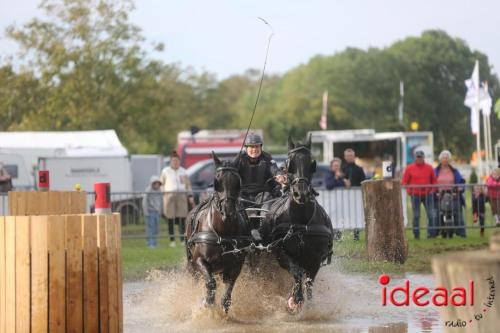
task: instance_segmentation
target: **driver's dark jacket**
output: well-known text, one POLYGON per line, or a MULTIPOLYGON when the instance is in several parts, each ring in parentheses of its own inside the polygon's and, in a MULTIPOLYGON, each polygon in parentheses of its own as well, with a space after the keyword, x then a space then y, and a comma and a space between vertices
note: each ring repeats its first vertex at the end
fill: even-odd
POLYGON ((273 193, 278 186, 277 182, 276 182, 273 177, 282 173, 279 169, 276 163, 272 158, 271 155, 263 151, 259 157, 255 162, 251 162, 250 157, 243 151, 236 159, 234 164, 237 169, 242 180, 241 196, 247 198, 254 198, 258 193, 265 192, 273 193))

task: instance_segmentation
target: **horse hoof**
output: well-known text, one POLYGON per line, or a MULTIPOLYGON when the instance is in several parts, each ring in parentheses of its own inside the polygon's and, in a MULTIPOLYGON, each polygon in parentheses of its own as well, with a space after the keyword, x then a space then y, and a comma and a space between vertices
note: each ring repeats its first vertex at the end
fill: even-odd
POLYGON ((293 296, 289 298, 287 304, 287 309, 289 313, 294 314, 298 313, 300 311, 302 304, 302 302, 296 303, 293 297, 293 296))
POLYGON ((204 297, 201 301, 201 307, 205 308, 209 308, 213 307, 213 304, 212 304, 208 302, 207 301, 204 297))

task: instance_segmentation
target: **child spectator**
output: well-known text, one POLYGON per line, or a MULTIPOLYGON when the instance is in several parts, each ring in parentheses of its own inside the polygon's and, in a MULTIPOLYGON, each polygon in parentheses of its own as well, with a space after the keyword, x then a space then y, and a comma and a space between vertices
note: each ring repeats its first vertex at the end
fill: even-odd
POLYGON ((150 248, 155 248, 157 244, 158 226, 162 210, 163 196, 161 190, 161 186, 162 184, 158 176, 152 176, 150 180, 150 184, 145 191, 146 193, 143 199, 143 209, 146 221, 147 235, 147 243, 150 248))
POLYGON ((480 229, 480 234, 482 238, 484 235, 485 207, 485 203, 487 199, 484 193, 482 186, 476 185, 473 190, 472 199, 473 223, 477 223, 479 219, 480 229))

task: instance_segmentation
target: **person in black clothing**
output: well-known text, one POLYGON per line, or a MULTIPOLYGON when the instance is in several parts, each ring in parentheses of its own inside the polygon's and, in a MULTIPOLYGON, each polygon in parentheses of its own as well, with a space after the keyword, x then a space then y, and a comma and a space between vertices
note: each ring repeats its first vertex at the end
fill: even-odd
MULTIPOLYGON (((366 179, 365 173, 361 167, 355 164, 355 151, 349 148, 344 151, 344 158, 346 162, 342 169, 347 179, 349 179, 351 186, 356 187, 361 186, 361 182, 366 179)), ((354 229, 354 240, 359 240, 359 229, 354 229)))
MULTIPOLYGON (((280 195, 281 183, 285 182, 285 177, 270 154, 262 150, 263 141, 259 135, 250 132, 245 142, 245 151, 238 155, 233 165, 237 168, 242 180, 241 197, 246 200, 255 201, 258 194, 263 193, 267 193, 273 195, 280 195)), ((252 206, 252 204, 245 201, 242 203, 246 206, 252 206)))
MULTIPOLYGON (((240 153, 233 163, 239 174, 242 180, 240 195, 242 199, 242 203, 245 208, 252 207, 258 208, 259 205, 273 197, 277 197, 281 196, 281 184, 286 182, 286 177, 269 154, 262 150, 263 141, 259 135, 250 132, 245 142, 245 151, 240 153)), ((252 224, 259 220, 251 220, 252 237, 256 240, 260 240, 260 235, 257 230, 260 226, 252 224)), ((271 204, 262 205, 262 208, 268 208, 271 204)))
POLYGON ((349 148, 344 151, 344 158, 346 162, 343 167, 342 170, 346 176, 347 180, 348 178, 352 186, 357 186, 355 187, 361 186, 362 181, 366 180, 365 173, 361 167, 355 164, 355 151, 349 148))
POLYGON ((488 200, 484 193, 483 188, 479 185, 475 185, 472 194, 472 202, 473 220, 475 224, 479 219, 480 229, 480 234, 482 238, 484 235, 485 207, 485 202, 488 200))

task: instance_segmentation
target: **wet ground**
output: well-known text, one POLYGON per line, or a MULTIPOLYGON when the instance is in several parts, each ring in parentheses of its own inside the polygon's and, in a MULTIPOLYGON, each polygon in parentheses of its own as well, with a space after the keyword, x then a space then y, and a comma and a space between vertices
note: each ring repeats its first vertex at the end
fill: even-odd
MULTIPOLYGON (((306 304, 300 313, 296 315, 288 314, 285 307, 288 293, 291 287, 291 281, 286 272, 277 270, 278 273, 261 278, 262 274, 252 274, 246 270, 240 276, 233 293, 233 304, 229 314, 225 316, 218 306, 213 309, 207 309, 201 306, 201 300, 204 295, 203 283, 197 283, 183 270, 164 272, 158 271, 152 272, 147 280, 139 282, 128 282, 124 284, 124 324, 125 332, 133 333, 148 332, 349 332, 441 332, 441 322, 437 309, 431 306, 421 307, 412 306, 400 308, 392 306, 382 307, 381 302, 381 287, 378 283, 378 276, 362 275, 349 275, 337 272, 334 265, 322 269, 317 277, 314 289, 314 300, 306 304)), ((431 275, 407 274, 403 276, 391 276, 391 285, 402 285, 405 279, 409 279, 412 285, 435 286, 431 275)), ((223 284, 218 279, 218 304, 222 293, 223 284)))

